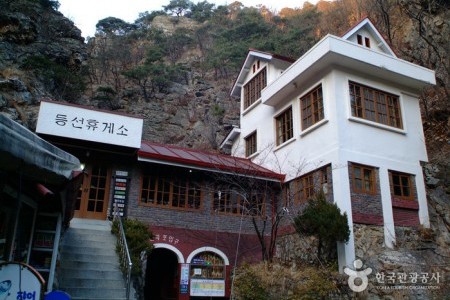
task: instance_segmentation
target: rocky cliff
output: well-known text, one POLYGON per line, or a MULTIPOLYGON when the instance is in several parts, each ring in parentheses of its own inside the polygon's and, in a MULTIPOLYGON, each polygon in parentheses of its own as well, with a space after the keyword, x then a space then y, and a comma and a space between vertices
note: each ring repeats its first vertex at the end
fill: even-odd
POLYGON ((87 58, 86 53, 86 47, 80 31, 71 21, 55 10, 51 6, 45 7, 38 1, 14 1, 0 0, 0 111, 5 114, 31 128, 35 127, 37 104, 41 98, 60 98, 64 95, 68 96, 68 87, 63 88, 64 81, 70 83, 69 78, 64 78, 64 76, 80 73, 83 61, 87 58))

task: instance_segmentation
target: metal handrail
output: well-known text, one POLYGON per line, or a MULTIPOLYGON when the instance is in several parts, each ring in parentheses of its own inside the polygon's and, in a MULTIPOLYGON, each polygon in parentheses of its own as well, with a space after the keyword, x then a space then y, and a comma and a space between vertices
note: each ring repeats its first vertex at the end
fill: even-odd
POLYGON ((131 258, 128 247, 122 221, 116 204, 114 206, 114 220, 118 220, 119 228, 118 240, 120 264, 122 268, 126 267, 127 271, 126 278, 127 282, 126 283, 126 299, 128 300, 130 295, 131 279, 131 275, 132 263, 131 258))

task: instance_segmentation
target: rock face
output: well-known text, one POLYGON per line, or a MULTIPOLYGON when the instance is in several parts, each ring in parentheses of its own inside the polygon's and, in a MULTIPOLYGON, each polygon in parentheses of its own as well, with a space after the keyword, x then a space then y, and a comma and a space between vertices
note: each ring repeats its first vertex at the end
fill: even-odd
MULTIPOLYGON (((198 61, 200 54, 192 50, 186 52, 180 61, 190 69, 185 78, 179 82, 174 82, 166 93, 157 94, 149 101, 144 101, 138 88, 122 76, 123 85, 119 88, 113 88, 114 99, 102 102, 98 90, 99 86, 111 86, 108 78, 99 84, 82 75, 89 64, 90 55, 95 55, 95 50, 88 51, 89 44, 85 44, 80 31, 71 21, 50 7, 45 8, 40 3, 47 1, 20 0, 16 1, 0 0, 2 9, 0 11, 0 112, 34 130, 40 100, 47 98, 58 101, 71 102, 96 108, 119 111, 144 118, 143 139, 157 142, 174 144, 211 150, 216 149, 228 130, 224 124, 237 124, 239 120, 239 103, 231 99, 228 92, 231 82, 219 83, 202 79, 190 65, 198 61)), ((158 16, 151 25, 170 35, 178 28, 193 30, 197 23, 187 18, 174 19, 166 16, 158 16)))
POLYGON ((86 57, 86 48, 80 30, 68 19, 51 7, 43 7, 39 1, 19 0, 15 1, 7 0, 1 0, 0 23, 0 112, 4 113, 27 126, 33 128, 35 121, 36 105, 41 98, 45 97, 57 99, 61 96, 56 93, 58 81, 52 78, 50 71, 66 72, 73 74, 79 72, 86 57), (41 72, 35 72, 36 67, 40 67, 41 72), (34 71, 28 70, 32 66, 34 71))

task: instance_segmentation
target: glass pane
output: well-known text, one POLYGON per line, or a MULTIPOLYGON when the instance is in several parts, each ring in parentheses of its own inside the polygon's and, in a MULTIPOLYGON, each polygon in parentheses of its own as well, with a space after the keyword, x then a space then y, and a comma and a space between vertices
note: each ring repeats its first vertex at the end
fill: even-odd
POLYGON ((402 182, 402 186, 409 186, 409 178, 406 176, 402 176, 401 179, 402 182))
POLYGON ((393 182, 394 185, 399 185, 400 183, 400 179, 398 175, 394 175, 392 176, 393 182))
POLYGON ((97 190, 93 188, 91 188, 89 192, 89 199, 95 199, 93 200, 97 199, 97 195, 96 192, 97 190))
POLYGON ((100 187, 104 188, 106 185, 106 178, 104 177, 102 177, 98 179, 99 183, 99 187, 100 187))
POLYGON ((103 201, 97 201, 96 204, 96 212, 102 212, 103 210, 103 201))
POLYGON ((94 212, 95 206, 95 202, 94 200, 90 200, 89 199, 88 204, 87 210, 92 212, 93 210, 94 212))
POLYGON ((90 184, 91 189, 93 186, 94 188, 98 186, 99 185, 98 178, 99 177, 93 176, 92 176, 90 184))
POLYGON ((104 200, 105 196, 105 190, 101 189, 99 189, 97 195, 97 200, 104 200))
POLYGON ((409 187, 405 186, 404 185, 402 190, 403 192, 403 196, 405 197, 409 197, 410 195, 410 191, 409 187))

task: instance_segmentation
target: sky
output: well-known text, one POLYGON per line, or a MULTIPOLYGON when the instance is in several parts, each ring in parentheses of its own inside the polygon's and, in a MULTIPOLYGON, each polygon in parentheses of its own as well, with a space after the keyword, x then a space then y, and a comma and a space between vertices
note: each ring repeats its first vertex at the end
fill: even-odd
MULTIPOLYGON (((163 10, 162 6, 169 4, 170 0, 59 0, 60 6, 59 11, 64 14, 67 18, 71 19, 82 32, 82 37, 94 36, 95 30, 95 26, 99 20, 109 17, 116 17, 132 24, 139 16, 139 12, 163 10)), ((255 6, 259 4, 263 4, 270 9, 278 11, 285 7, 298 8, 303 7, 304 0, 239 0, 245 7, 255 6)), ((208 0, 208 2, 218 5, 228 5, 236 0, 208 0)), ((308 2, 315 4, 319 0, 309 0, 308 2)), ((199 1, 194 0, 193 3, 198 3, 199 1)))

